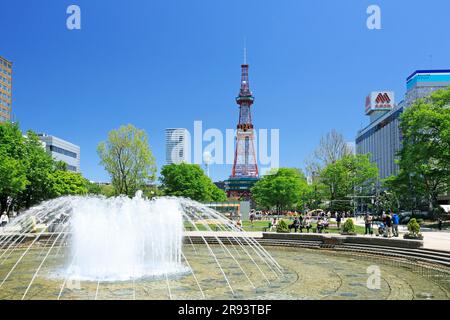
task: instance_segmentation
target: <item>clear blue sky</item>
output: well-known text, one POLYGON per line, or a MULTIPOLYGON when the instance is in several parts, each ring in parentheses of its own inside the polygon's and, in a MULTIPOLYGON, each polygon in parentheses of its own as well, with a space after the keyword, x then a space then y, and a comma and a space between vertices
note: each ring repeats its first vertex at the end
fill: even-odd
MULTIPOLYGON (((253 117, 256 128, 280 128, 280 160, 282 166, 303 167, 304 160, 314 149, 322 135, 333 128, 343 133, 348 141, 354 141, 357 130, 369 122, 364 113, 365 96, 372 90, 395 90, 398 101, 405 95, 405 78, 417 68, 450 68, 450 44, 448 40, 450 4, 449 0, 370 0, 267 0, 221 0, 134 0, 130 1, 70 0, 2 0, 0 7, 0 55, 14 62, 13 107, 15 116, 24 130, 31 129, 60 137, 81 146, 81 169, 86 178, 98 181, 108 180, 96 153, 96 143, 105 139, 109 130, 130 123, 146 130, 159 167, 164 164, 164 127, 185 127, 192 130, 194 120, 202 120, 205 128, 235 128, 238 112, 234 99, 238 91, 244 37, 247 41, 251 87, 256 98, 253 117), (82 31, 66 30, 66 8, 71 4, 80 5, 82 12, 82 31), (366 10, 369 4, 378 4, 382 10, 382 30, 371 31, 366 28, 366 10)), ((214 180, 225 179, 232 170, 227 166, 213 166, 210 171, 214 180)))

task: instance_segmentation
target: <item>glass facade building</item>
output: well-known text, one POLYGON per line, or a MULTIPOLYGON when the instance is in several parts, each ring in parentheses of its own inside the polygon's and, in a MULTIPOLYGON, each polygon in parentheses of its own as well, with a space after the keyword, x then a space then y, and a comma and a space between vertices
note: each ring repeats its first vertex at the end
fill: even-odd
POLYGON ((410 106, 418 99, 428 96, 434 91, 446 88, 450 86, 450 70, 417 70, 407 78, 407 91, 405 99, 398 104, 395 104, 391 110, 387 111, 376 117, 372 117, 372 122, 366 127, 358 132, 356 139, 356 150, 357 154, 370 154, 372 162, 377 164, 379 170, 380 180, 398 173, 398 166, 395 162, 397 155, 401 148, 402 138, 399 119, 404 109, 410 106))

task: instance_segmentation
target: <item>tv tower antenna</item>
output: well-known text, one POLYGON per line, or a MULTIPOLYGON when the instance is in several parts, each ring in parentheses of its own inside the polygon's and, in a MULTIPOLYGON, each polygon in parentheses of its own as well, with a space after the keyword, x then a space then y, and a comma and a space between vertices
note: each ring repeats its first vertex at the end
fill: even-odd
POLYGON ((244 62, 241 66, 241 83, 239 93, 236 102, 239 106, 239 120, 237 126, 235 151, 234 160, 231 176, 226 182, 226 190, 229 198, 250 199, 251 195, 250 188, 259 180, 259 175, 254 140, 255 142, 255 134, 253 125, 251 108, 254 102, 254 98, 249 85, 249 66, 247 63, 247 49, 245 44, 244 49, 244 62))
POLYGON ((246 37, 244 37, 244 65, 248 64, 247 63, 247 48, 246 41, 246 37))

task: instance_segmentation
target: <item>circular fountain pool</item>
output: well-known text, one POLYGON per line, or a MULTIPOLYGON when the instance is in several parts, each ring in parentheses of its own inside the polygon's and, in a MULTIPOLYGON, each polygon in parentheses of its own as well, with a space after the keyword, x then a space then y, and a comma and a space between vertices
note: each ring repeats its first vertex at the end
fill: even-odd
POLYGON ((359 256, 334 252, 282 247, 263 246, 251 236, 237 228, 234 223, 210 208, 193 200, 167 197, 148 201, 138 194, 135 198, 121 197, 114 198, 94 197, 64 197, 42 203, 17 217, 0 236, 0 299, 294 299, 449 299, 449 273, 445 270, 437 271, 414 264, 364 255, 359 256), (195 231, 195 242, 190 236, 182 238, 187 229, 195 231), (223 231, 220 238, 217 231, 223 231))
MULTIPOLYGON (((58 254, 53 254, 47 258, 45 265, 35 274, 36 269, 47 249, 33 248, 15 270, 15 274, 3 283, 0 293, 0 299, 185 299, 357 299, 450 299, 450 293, 447 288, 422 272, 418 273, 411 265, 403 264, 391 265, 375 257, 362 258, 348 254, 293 248, 265 247, 268 251, 279 263, 284 272, 280 275, 267 265, 254 264, 242 248, 230 247, 243 270, 229 258, 229 254, 216 245, 209 246, 214 250, 223 272, 219 269, 207 246, 196 244, 183 246, 183 251, 191 269, 172 275, 143 277, 138 279, 121 281, 87 281, 71 278, 61 266, 65 260, 65 249, 61 249, 58 254), (368 286, 368 267, 379 267, 380 275, 379 289, 368 286), (25 292, 33 276, 36 277, 24 297, 25 292)), ((23 250, 18 250, 1 265, 1 277, 5 276, 3 271, 11 268, 23 250)))

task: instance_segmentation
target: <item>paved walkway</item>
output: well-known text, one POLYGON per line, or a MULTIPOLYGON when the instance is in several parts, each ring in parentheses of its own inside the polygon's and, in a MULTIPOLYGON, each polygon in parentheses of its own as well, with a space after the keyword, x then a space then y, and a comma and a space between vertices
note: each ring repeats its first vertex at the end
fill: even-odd
POLYGON ((424 248, 439 250, 450 251, 450 231, 425 231, 425 229, 422 233, 424 236, 424 248))
MULTIPOLYGON (((424 248, 429 249, 441 250, 446 251, 450 251, 450 230, 436 231, 438 230, 426 228, 422 228, 421 231, 424 237, 424 248)), ((399 231, 400 237, 407 232, 407 226, 399 226, 399 231)), ((364 221, 361 217, 355 220, 355 224, 360 226, 364 226, 364 221)))

